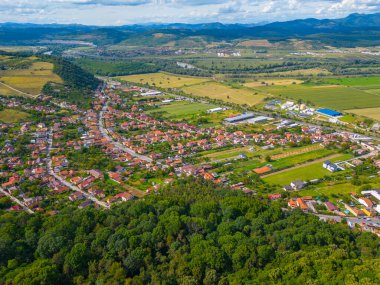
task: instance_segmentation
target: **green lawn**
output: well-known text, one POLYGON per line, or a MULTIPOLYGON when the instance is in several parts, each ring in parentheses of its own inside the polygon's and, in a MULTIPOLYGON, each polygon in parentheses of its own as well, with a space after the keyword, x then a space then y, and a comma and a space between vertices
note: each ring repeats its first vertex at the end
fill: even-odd
POLYGON ((351 183, 346 182, 348 183, 343 183, 327 185, 328 184, 312 189, 302 190, 297 192, 297 195, 302 196, 311 196, 316 197, 318 196, 325 195, 330 198, 333 195, 348 194, 352 192, 360 192, 358 191, 360 187, 361 186, 356 186, 351 184, 351 183))
MULTIPOLYGON (((319 162, 312 163, 299 168, 290 169, 287 171, 265 177, 263 180, 271 184, 277 184, 282 186, 288 184, 292 181, 300 179, 306 181, 314 179, 322 178, 326 175, 331 175, 335 174, 327 170, 322 167, 322 162, 318 161, 319 162)), ((345 160, 351 157, 348 155, 344 154, 334 158, 330 161, 334 161, 345 160)), ((327 156, 325 160, 329 159, 327 156)))
POLYGON ((167 105, 163 105, 157 109, 151 110, 146 113, 165 112, 164 116, 169 119, 180 119, 187 116, 197 114, 199 114, 213 108, 214 108, 218 107, 216 105, 200 103, 182 102, 175 102, 167 105))
POLYGON ((275 161, 267 162, 262 162, 257 160, 253 160, 243 161, 236 164, 235 169, 242 170, 250 170, 268 164, 272 164, 273 168, 278 170, 287 168, 292 166, 321 158, 329 155, 333 153, 333 150, 323 149, 312 151, 300 154, 279 159, 275 161))
MULTIPOLYGON (((360 193, 361 185, 353 185, 349 182, 344 181, 335 183, 333 182, 326 183, 320 186, 316 186, 315 188, 311 189, 302 190, 297 192, 297 196, 311 196, 315 197, 319 196, 324 195, 328 197, 330 201, 335 202, 340 199, 342 195, 348 195, 353 192, 356 193, 360 193)), ((380 181, 374 181, 370 184, 375 188, 380 188, 380 181)))

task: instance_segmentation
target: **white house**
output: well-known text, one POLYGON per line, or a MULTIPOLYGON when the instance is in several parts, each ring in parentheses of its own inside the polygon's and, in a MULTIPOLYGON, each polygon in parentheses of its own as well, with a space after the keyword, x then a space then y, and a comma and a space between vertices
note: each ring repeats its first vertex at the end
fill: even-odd
POLYGON ((337 165, 333 163, 328 160, 323 163, 323 168, 324 168, 330 171, 331 172, 336 172, 340 170, 338 166, 337 165))
POLYGON ((373 206, 373 205, 372 201, 367 198, 359 198, 358 201, 359 203, 368 208, 372 208, 373 206))
POLYGON ((378 190, 374 190, 362 191, 361 194, 366 195, 371 195, 379 201, 380 201, 380 189, 376 189, 378 190))

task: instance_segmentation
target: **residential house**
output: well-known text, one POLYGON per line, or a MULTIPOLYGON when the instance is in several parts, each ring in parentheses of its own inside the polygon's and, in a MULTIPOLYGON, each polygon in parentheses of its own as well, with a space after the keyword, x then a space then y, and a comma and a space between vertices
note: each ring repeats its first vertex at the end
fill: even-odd
POLYGON ((124 193, 120 193, 112 197, 107 200, 108 204, 110 204, 119 201, 126 201, 134 199, 134 197, 131 193, 127 192, 122 192, 124 193))
POLYGON ((337 165, 333 163, 328 160, 326 160, 323 164, 323 168, 324 168, 331 172, 336 172, 340 170, 338 166, 337 165))
POLYGON ((347 204, 345 204, 345 208, 351 213, 355 216, 357 217, 358 216, 362 216, 364 215, 363 211, 362 211, 359 209, 355 207, 351 206, 347 204))
POLYGON ((359 198, 358 201, 359 203, 368 208, 372 208, 374 206, 373 202, 370 199, 366 198, 359 198))
POLYGON ((83 209, 91 205, 92 203, 92 201, 90 200, 86 200, 78 206, 79 209, 83 209))
POLYGON ((337 211, 338 209, 333 203, 329 202, 325 202, 325 205, 328 211, 333 212, 337 211))
POLYGON ((290 186, 291 186, 293 190, 299 190, 303 189, 306 185, 307 183, 303 181, 299 180, 297 180, 292 182, 291 181, 290 186))
POLYGON ((84 198, 84 197, 83 193, 82 193, 78 191, 79 192, 76 192, 70 195, 69 198, 70 201, 76 201, 84 198))

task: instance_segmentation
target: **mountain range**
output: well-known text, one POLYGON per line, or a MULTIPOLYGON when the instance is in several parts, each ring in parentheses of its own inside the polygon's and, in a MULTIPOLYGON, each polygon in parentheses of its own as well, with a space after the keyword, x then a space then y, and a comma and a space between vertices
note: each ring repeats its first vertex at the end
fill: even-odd
POLYGON ((0 44, 37 44, 43 40, 79 40, 90 41, 98 45, 114 44, 136 37, 147 37, 159 33, 163 33, 171 35, 177 39, 196 36, 216 40, 256 39, 283 40, 292 38, 316 40, 329 44, 337 42, 342 46, 357 45, 359 41, 363 45, 380 45, 380 13, 374 14, 352 14, 342 19, 316 19, 312 18, 295 20, 283 22, 279 22, 252 24, 226 24, 218 23, 184 24, 180 23, 113 26, 104 27, 80 25, 46 24, 36 24, 0 23, 0 44))

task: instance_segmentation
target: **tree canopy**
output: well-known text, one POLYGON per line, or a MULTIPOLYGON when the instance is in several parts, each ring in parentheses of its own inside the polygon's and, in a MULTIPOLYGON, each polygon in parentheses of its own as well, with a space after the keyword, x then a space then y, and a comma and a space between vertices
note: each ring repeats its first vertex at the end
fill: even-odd
POLYGON ((55 215, 2 212, 0 216, 0 284, 221 284, 376 284, 380 278, 380 240, 374 235, 351 230, 344 224, 330 224, 319 221, 316 217, 297 211, 283 212, 280 205, 239 192, 228 190, 205 181, 191 178, 176 182, 160 192, 140 200, 128 202, 104 211, 91 208, 80 210, 67 209, 55 215))

